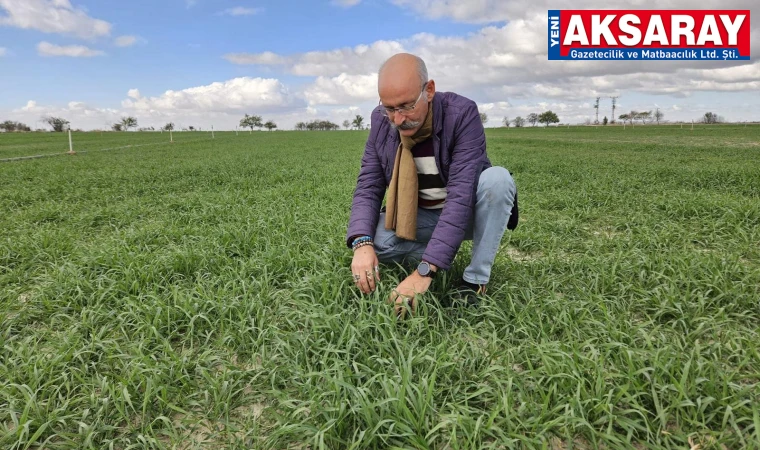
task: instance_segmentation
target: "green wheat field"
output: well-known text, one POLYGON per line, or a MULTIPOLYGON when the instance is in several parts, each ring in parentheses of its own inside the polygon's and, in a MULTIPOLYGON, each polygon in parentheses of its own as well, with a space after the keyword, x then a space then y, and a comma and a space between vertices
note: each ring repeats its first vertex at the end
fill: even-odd
MULTIPOLYGON (((380 291, 363 298, 352 285, 345 231, 367 131, 216 133, 175 133, 172 145, 167 133, 74 133, 75 154, 0 163, 0 449, 381 449, 760 448, 760 126, 686 126, 487 129, 489 157, 512 172, 520 193, 521 225, 504 236, 488 292, 479 308, 444 307, 448 287, 456 283, 468 261, 472 245, 465 242, 448 276, 437 279, 414 318, 399 322, 385 299, 409 268, 383 267, 380 291)), ((62 134, 0 134, 0 159, 67 152, 69 139, 62 134)))

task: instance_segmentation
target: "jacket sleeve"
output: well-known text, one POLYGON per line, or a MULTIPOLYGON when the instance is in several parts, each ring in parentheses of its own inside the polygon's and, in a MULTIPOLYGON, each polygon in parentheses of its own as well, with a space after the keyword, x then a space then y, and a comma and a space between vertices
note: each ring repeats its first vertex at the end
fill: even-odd
POLYGON ((351 245, 350 240, 352 236, 363 235, 374 236, 379 218, 381 204, 386 188, 384 172, 376 148, 378 134, 382 126, 373 124, 379 124, 381 119, 379 112, 375 111, 372 117, 373 125, 366 143, 356 186, 354 192, 346 240, 347 247, 351 245))
POLYGON ((479 178, 486 160, 486 140, 483 126, 475 102, 469 102, 454 122, 453 147, 447 185, 447 197, 437 225, 423 255, 423 259, 445 270, 449 269, 464 238, 474 212, 474 206, 479 178))

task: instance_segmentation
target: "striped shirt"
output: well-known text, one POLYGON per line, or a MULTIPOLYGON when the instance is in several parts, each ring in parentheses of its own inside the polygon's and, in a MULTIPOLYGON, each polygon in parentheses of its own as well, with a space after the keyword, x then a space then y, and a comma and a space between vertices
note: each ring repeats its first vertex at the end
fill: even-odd
POLYGON ((412 152, 418 175, 418 182, 419 194, 418 205, 423 208, 430 209, 442 209, 447 195, 447 189, 439 173, 436 163, 434 154, 433 139, 429 138, 413 147, 412 152))

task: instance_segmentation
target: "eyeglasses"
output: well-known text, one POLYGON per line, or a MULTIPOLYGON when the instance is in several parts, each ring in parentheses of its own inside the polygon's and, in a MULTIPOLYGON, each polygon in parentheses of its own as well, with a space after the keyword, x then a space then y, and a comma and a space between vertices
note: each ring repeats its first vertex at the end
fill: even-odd
POLYGON ((421 92, 416 101, 412 105, 402 106, 394 108, 388 107, 384 107, 384 111, 386 116, 390 117, 396 113, 406 117, 410 115, 416 107, 426 90, 427 82, 423 84, 421 92))

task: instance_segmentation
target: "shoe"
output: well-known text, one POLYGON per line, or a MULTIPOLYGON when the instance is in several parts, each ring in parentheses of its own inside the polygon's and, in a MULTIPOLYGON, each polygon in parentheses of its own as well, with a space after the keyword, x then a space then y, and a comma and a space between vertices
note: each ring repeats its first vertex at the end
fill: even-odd
POLYGON ((461 303, 467 306, 478 306, 481 297, 486 294, 487 289, 487 285, 483 284, 475 284, 462 280, 461 284, 456 290, 453 297, 456 303, 461 303))

